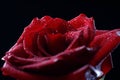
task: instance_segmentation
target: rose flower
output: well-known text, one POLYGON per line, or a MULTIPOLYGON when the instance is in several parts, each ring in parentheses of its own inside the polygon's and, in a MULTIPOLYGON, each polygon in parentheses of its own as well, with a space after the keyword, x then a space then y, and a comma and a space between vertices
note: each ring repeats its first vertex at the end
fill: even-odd
POLYGON ((90 79, 91 80, 95 80, 100 78, 108 73, 113 66, 112 65, 111 56, 111 52, 119 45, 120 41, 120 29, 108 30, 97 30, 95 27, 94 20, 93 18, 89 18, 85 15, 84 14, 80 14, 80 15, 68 21, 64 20, 60 18, 53 18, 49 16, 45 16, 40 19, 36 18, 32 20, 31 24, 26 27, 25 28, 22 34, 15 44, 10 50, 6 52, 5 56, 2 58, 5 62, 2 68, 3 75, 10 76, 18 80, 86 80, 90 79))

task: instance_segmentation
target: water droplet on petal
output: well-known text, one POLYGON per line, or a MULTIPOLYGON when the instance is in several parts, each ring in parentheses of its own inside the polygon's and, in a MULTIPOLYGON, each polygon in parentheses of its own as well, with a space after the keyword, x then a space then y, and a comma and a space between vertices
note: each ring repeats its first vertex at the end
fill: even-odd
POLYGON ((52 60, 55 62, 56 62, 60 59, 55 58, 57 59, 52 60))
POLYGON ((101 77, 102 75, 103 77, 103 72, 101 70, 97 69, 92 66, 89 67, 95 72, 97 78, 101 77))
POLYGON ((104 75, 102 71, 98 69, 93 66, 90 65, 90 69, 85 73, 85 76, 86 80, 97 80, 97 79, 102 77, 104 75))
POLYGON ((116 33, 119 37, 120 35, 120 31, 117 31, 116 33))
POLYGON ((5 60, 3 56, 1 59, 1 60, 5 60))
POLYGON ((93 51, 93 48, 87 47, 88 52, 89 51, 93 51))

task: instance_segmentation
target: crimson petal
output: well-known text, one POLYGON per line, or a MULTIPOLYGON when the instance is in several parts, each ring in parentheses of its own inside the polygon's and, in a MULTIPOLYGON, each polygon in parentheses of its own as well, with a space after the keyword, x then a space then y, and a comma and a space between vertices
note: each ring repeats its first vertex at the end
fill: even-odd
POLYGON ((29 80, 27 79, 32 80, 64 80, 64 79, 63 75, 62 77, 54 77, 48 76, 38 75, 32 74, 25 72, 19 70, 13 67, 13 66, 6 62, 3 67, 2 69, 3 73, 3 74, 7 76, 8 75, 15 78, 15 79, 22 80, 29 80))
POLYGON ((120 31, 119 29, 111 31, 110 31, 106 33, 96 36, 94 40, 91 42, 91 46, 94 48, 98 46, 99 49, 98 50, 94 57, 91 61, 90 64, 95 65, 98 63, 106 56, 111 52, 112 52, 112 50, 116 48, 120 43, 120 35, 118 34, 120 31))
MULTIPOLYGON (((89 61, 90 58, 89 57, 87 62, 87 60, 83 62, 83 60, 81 60, 83 56, 83 54, 85 52, 86 48, 85 46, 83 46, 70 50, 60 53, 59 54, 54 56, 49 59, 39 63, 39 62, 34 64, 26 65, 21 67, 20 69, 22 69, 29 72, 30 70, 33 74, 33 72, 39 72, 39 73, 41 72, 47 74, 47 73, 53 75, 51 74, 57 75, 62 74, 62 75, 66 73, 67 73, 72 70, 75 68, 75 65, 80 67, 81 66, 85 64, 89 61), (71 67, 68 67, 68 65, 71 66, 71 67), (72 69, 70 68, 74 68, 72 69), (79 64, 80 63, 82 64, 79 64)), ((87 56, 85 55, 84 55, 85 58, 87 56)))
POLYGON ((47 48, 48 52, 52 54, 53 55, 54 55, 60 52, 64 51, 67 45, 66 46, 65 36, 63 34, 59 33, 57 34, 48 34, 45 36, 48 48, 47 46, 47 48))
POLYGON ((95 28, 94 22, 93 18, 88 18, 85 14, 82 14, 78 15, 78 16, 74 18, 67 22, 75 28, 78 29, 82 27, 86 27, 89 26, 91 28, 95 28))
POLYGON ((45 16, 40 19, 37 18, 37 17, 33 19, 31 23, 29 23, 31 24, 26 27, 25 28, 22 34, 18 40, 17 39, 17 43, 18 43, 22 42, 23 38, 27 36, 29 36, 30 33, 38 32, 44 28, 47 24, 48 22, 52 20, 53 19, 49 16, 45 16))

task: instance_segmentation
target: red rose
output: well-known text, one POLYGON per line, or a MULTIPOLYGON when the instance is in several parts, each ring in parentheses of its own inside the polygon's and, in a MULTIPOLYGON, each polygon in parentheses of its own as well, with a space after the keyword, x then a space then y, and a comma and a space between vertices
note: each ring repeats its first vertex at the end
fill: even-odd
POLYGON ((96 79, 101 77, 109 72, 109 71, 112 67, 111 57, 110 53, 120 42, 120 29, 110 30, 97 30, 95 27, 93 18, 89 18, 85 15, 84 14, 80 14, 80 15, 76 17, 69 21, 66 21, 62 19, 58 18, 52 18, 49 16, 45 16, 40 19, 36 18, 34 18, 30 25, 27 26, 24 30, 22 34, 16 43, 10 50, 6 52, 6 55, 2 58, 5 62, 2 71, 4 75, 10 76, 16 79, 21 80, 87 80, 87 78, 92 79, 92 78, 96 79))

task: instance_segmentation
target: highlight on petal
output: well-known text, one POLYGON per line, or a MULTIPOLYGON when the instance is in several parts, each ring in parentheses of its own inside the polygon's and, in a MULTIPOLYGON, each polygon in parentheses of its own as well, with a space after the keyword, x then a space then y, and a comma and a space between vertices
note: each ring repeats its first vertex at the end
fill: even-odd
POLYGON ((120 31, 117 31, 116 33, 119 37, 120 35, 120 31))

